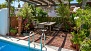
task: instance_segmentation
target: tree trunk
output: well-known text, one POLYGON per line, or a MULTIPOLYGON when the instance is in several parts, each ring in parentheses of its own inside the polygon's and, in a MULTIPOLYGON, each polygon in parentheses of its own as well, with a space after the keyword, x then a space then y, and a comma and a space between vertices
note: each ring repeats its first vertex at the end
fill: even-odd
MULTIPOLYGON (((10 29, 10 0, 8 0, 8 12, 9 24, 9 29, 10 29)), ((9 35, 10 30, 9 30, 8 35, 9 35)))

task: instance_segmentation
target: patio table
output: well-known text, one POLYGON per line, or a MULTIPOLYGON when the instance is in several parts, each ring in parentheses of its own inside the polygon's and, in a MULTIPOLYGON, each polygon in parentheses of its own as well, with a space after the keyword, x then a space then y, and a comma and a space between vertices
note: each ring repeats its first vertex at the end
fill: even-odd
POLYGON ((43 22, 38 24, 44 24, 45 26, 49 26, 49 31, 51 31, 51 27, 57 22, 43 22))

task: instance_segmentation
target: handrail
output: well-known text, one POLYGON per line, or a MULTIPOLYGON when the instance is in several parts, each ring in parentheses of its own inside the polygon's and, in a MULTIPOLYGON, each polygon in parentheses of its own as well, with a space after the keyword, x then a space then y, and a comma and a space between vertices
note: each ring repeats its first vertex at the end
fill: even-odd
POLYGON ((47 49, 45 46, 45 35, 44 30, 42 33, 40 42, 41 46, 41 51, 42 51, 43 48, 45 48, 46 50, 47 51, 47 49), (44 43, 42 47, 42 44, 42 38, 44 38, 44 43))
MULTIPOLYGON (((47 51, 47 49, 45 46, 45 34, 43 30, 41 37, 40 42, 41 47, 40 45, 41 49, 39 50, 42 51, 43 48, 45 48, 46 50, 47 51), (44 42, 42 46, 42 38, 44 38, 44 42)), ((29 36, 28 40, 28 44, 30 48, 30 42, 31 44, 30 38, 30 34, 32 36, 34 47, 35 48, 34 36, 35 33, 32 31, 31 30, 29 36)))
POLYGON ((34 35, 35 33, 33 31, 32 36, 34 47, 35 49, 35 45, 34 38, 35 38, 34 35))
POLYGON ((28 41, 28 45, 30 48, 30 33, 29 36, 28 41))
POLYGON ((41 45, 40 51, 42 51, 42 37, 44 36, 41 35, 40 45, 41 45))
POLYGON ((31 44, 30 37, 31 36, 32 36, 34 47, 35 49, 34 37, 34 33, 35 32, 31 31, 30 32, 28 40, 28 44, 30 48, 30 42, 31 44))

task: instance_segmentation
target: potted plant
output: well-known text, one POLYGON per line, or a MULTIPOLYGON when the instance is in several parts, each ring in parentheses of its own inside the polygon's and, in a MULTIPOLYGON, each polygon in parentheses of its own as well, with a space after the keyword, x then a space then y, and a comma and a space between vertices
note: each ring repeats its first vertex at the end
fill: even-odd
MULTIPOLYGON (((89 49, 88 47, 89 47, 89 44, 87 43, 87 41, 85 42, 85 44, 84 43, 84 39, 89 36, 89 34, 91 34, 91 22, 90 21, 91 20, 91 14, 90 13, 91 13, 91 11, 90 10, 91 10, 91 8, 90 9, 88 8, 83 10, 83 9, 78 9, 77 12, 75 13, 74 22, 75 23, 74 32, 72 32, 72 36, 74 37, 71 39, 72 44, 74 45, 74 44, 78 44, 79 46, 78 47, 75 45, 76 50, 79 47, 80 48, 80 45, 82 48, 81 48, 81 51, 88 51, 88 50, 86 50, 86 48, 89 49), (85 50, 83 50, 83 47, 85 50), (81 43, 83 43, 81 44, 81 43), (83 44, 83 45, 82 44, 83 44)), ((90 42, 91 43, 91 42, 90 42)), ((90 46, 91 46, 91 45, 90 46)))
POLYGON ((78 49, 78 47, 80 43, 80 38, 78 38, 78 34, 77 34, 73 32, 72 33, 73 38, 71 39, 72 47, 76 49, 77 51, 78 49))
POLYGON ((86 36, 85 30, 80 30, 77 32, 71 32, 73 37, 71 40, 72 44, 72 48, 73 47, 78 51, 79 51, 80 47, 80 43, 84 41, 83 40, 87 37, 86 36))
POLYGON ((15 36, 17 32, 18 31, 14 28, 10 28, 10 34, 11 36, 15 36))
POLYGON ((80 51, 91 51, 91 40, 88 38, 86 38, 81 44, 80 51))

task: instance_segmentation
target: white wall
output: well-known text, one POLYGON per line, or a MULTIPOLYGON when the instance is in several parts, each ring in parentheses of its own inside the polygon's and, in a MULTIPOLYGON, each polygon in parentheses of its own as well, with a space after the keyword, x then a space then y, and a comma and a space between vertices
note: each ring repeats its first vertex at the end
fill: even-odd
POLYGON ((55 11, 56 7, 52 6, 49 8, 48 7, 48 6, 42 6, 41 8, 45 11, 47 12, 49 17, 57 17, 57 12, 55 11))
POLYGON ((9 22, 8 13, 8 9, 6 8, 2 8, 4 9, 0 9, 0 34, 2 35, 6 35, 9 31, 9 22))
POLYGON ((57 17, 55 10, 52 10, 48 12, 49 17, 57 17))
POLYGON ((57 17, 57 13, 55 12, 55 8, 53 7, 51 7, 48 12, 48 16, 51 17, 57 17))

